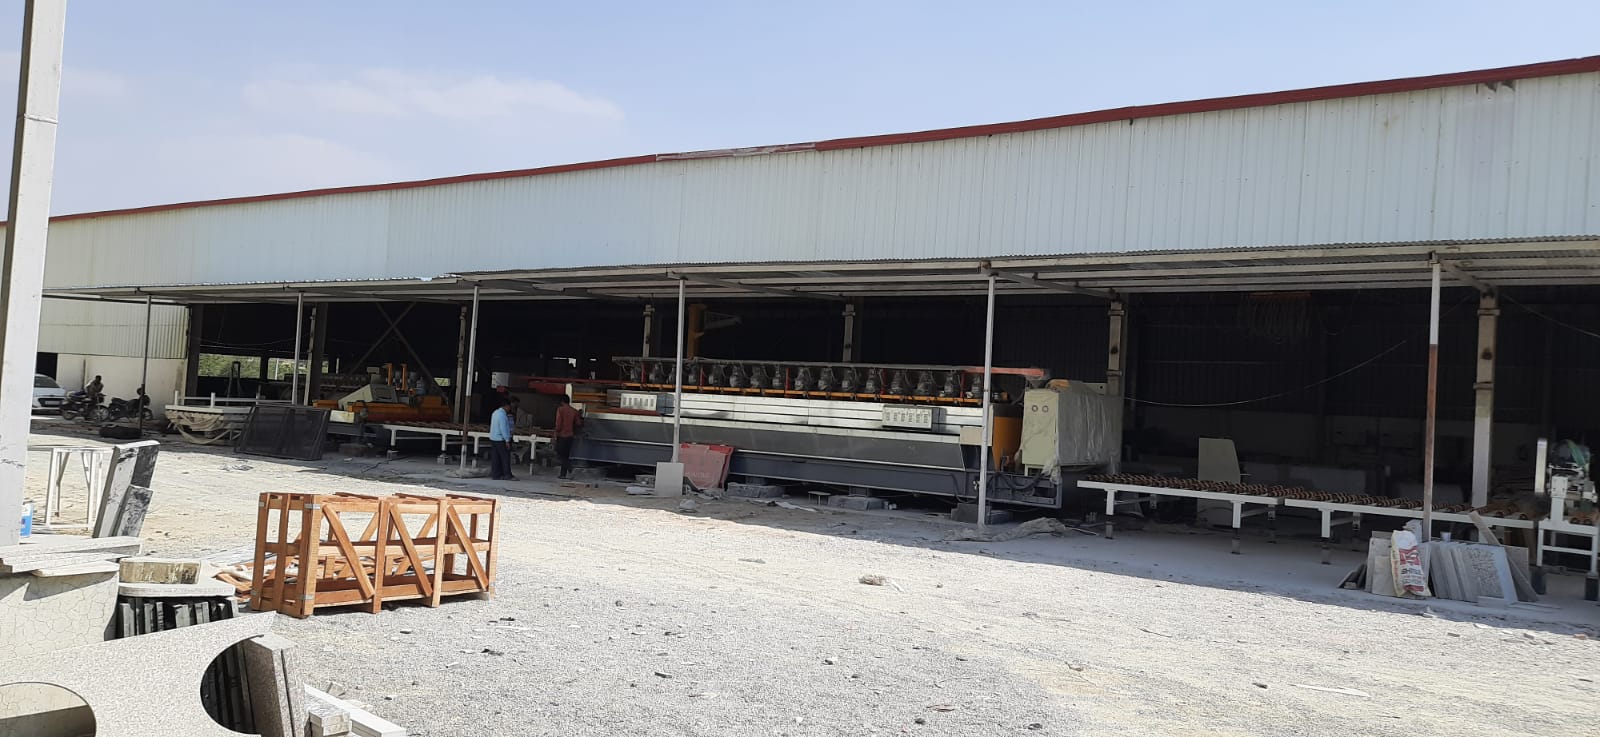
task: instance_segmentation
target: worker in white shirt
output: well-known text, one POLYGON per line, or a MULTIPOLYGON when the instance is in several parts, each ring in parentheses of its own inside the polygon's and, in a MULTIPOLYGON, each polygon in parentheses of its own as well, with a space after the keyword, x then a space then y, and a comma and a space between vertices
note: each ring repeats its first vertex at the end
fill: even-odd
POLYGON ((513 436, 518 400, 513 396, 507 395, 501 406, 492 413, 490 421, 490 478, 496 480, 512 480, 510 446, 513 436))

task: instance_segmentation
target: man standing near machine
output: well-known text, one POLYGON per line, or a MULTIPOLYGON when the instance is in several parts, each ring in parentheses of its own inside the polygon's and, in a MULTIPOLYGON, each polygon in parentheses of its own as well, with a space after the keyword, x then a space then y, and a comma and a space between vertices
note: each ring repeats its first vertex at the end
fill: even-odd
POLYGON ((564 479, 569 478, 571 470, 571 454, 577 431, 581 428, 583 421, 582 414, 570 404, 570 397, 564 394, 558 397, 559 404, 555 416, 555 449, 560 465, 560 478, 564 479))
POLYGON ((510 447, 513 437, 517 404, 517 398, 507 395, 502 401, 500 406, 490 416, 490 478, 496 480, 512 480, 510 447))

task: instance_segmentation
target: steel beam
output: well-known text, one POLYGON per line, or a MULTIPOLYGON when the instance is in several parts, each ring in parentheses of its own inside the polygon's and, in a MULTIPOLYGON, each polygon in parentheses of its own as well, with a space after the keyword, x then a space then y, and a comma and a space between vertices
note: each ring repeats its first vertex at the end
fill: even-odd
POLYGON ((480 286, 474 283, 471 306, 470 329, 467 353, 466 376, 464 383, 464 399, 462 405, 461 419, 462 443, 459 464, 460 471, 464 472, 467 465, 468 449, 465 441, 474 385, 475 360, 480 300, 480 286))
POLYGON ((813 299, 832 301, 845 301, 844 297, 834 294, 828 294, 813 292, 805 292, 753 284, 745 284, 738 282, 700 274, 669 272, 670 277, 702 284, 730 289, 762 293, 778 296, 813 299))
POLYGON ((0 546, 16 544, 20 534, 20 511, 26 478, 27 446, 32 414, 33 379, 35 375, 57 127, 66 5, 65 0, 29 0, 25 5, 9 202, 9 218, 0 270, 0 418, 0 546))
POLYGON ((679 278, 678 289, 676 333, 676 344, 674 379, 673 428, 673 443, 671 457, 671 463, 678 463, 680 459, 681 435, 682 427, 685 336, 686 306, 686 281, 679 278))
POLYGON ((993 422, 991 401, 992 391, 993 357, 996 275, 989 274, 986 308, 986 319, 981 407, 982 419, 981 433, 982 439, 979 458, 977 524, 980 535, 985 531, 987 525, 988 507, 989 463, 992 445, 993 422))
POLYGON ((1038 278, 1021 274, 996 270, 986 270, 990 275, 1011 282, 1049 291, 1102 298, 1109 298, 1109 291, 1102 289, 1092 289, 1059 282, 1042 280, 1038 278))
POLYGON ((1431 526, 1434 500, 1435 456, 1437 421, 1437 390, 1440 310, 1440 263, 1434 260, 1431 269, 1431 283, 1426 407, 1423 462, 1423 490, 1422 527, 1423 539, 1419 541, 1425 543, 1431 541, 1432 531, 1431 526))
POLYGON ((1443 268, 1454 276, 1465 282, 1476 289, 1481 293, 1487 293, 1492 291, 1493 287, 1451 261, 1443 260, 1439 263, 1443 268))

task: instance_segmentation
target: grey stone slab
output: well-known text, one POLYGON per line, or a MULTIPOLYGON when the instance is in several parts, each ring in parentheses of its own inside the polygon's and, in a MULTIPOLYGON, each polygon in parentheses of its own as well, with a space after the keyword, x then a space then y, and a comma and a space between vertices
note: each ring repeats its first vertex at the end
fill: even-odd
POLYGON ((241 643, 246 678, 257 731, 264 737, 299 737, 302 725, 307 721, 305 698, 293 643, 280 636, 268 634, 241 643))
POLYGON ((276 615, 267 613, 63 650, 49 658, 19 656, 10 650, 0 653, 0 670, 8 681, 56 684, 81 696, 93 712, 101 734, 110 737, 239 737, 237 733, 219 726, 201 707, 197 685, 213 659, 233 644, 269 633, 276 615))
POLYGON ((190 584, 131 583, 123 582, 118 585, 118 596, 141 598, 233 597, 238 593, 231 584, 213 580, 190 584))
POLYGON ((0 575, 0 659, 34 657, 47 653, 103 642, 117 610, 115 567, 110 571, 39 578, 30 574, 0 575))
POLYGON ((1479 596, 1492 596, 1511 601, 1517 601, 1516 589, 1504 548, 1492 545, 1462 543, 1457 545, 1456 552, 1465 580, 1469 581, 1479 596))

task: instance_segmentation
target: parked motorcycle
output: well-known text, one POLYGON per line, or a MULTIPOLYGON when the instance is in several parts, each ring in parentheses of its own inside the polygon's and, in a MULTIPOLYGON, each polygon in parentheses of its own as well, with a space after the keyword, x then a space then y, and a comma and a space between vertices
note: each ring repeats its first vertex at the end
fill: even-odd
POLYGON ((142 401, 138 399, 131 400, 119 398, 112 398, 105 409, 109 421, 114 422, 121 419, 135 417, 136 413, 142 413, 144 420, 149 421, 153 420, 153 414, 149 408, 147 398, 142 401))
POLYGON ((94 403, 88 393, 83 391, 77 391, 68 395, 61 406, 61 416, 65 419, 70 420, 82 418, 92 422, 104 422, 110 420, 110 412, 107 407, 94 403))

